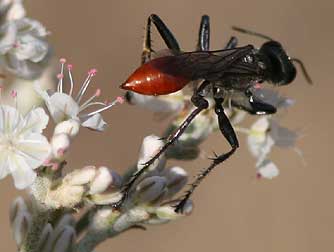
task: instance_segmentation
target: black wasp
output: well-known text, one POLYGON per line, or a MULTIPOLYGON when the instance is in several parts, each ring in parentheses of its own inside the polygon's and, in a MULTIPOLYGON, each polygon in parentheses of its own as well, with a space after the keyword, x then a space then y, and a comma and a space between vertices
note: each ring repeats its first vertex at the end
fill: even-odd
POLYGON ((148 19, 144 41, 144 47, 142 55, 142 65, 122 84, 120 88, 146 95, 161 95, 173 93, 183 88, 189 83, 198 82, 191 99, 192 103, 196 107, 175 132, 170 135, 161 150, 147 162, 141 170, 137 171, 124 187, 123 199, 114 206, 119 207, 127 195, 131 187, 138 177, 172 144, 177 140, 186 129, 194 118, 202 111, 208 108, 208 102, 205 95, 211 94, 215 103, 215 112, 217 116, 220 130, 231 146, 231 150, 214 158, 210 166, 199 175, 184 196, 176 206, 175 211, 181 213, 185 203, 199 184, 214 168, 232 155, 239 146, 238 139, 228 118, 225 114, 223 106, 224 99, 230 99, 231 105, 253 114, 271 114, 276 112, 276 108, 253 95, 252 90, 257 83, 268 82, 277 86, 286 85, 292 82, 296 76, 296 69, 293 63, 295 62, 299 64, 308 82, 312 83, 301 61, 297 59, 290 58, 280 43, 264 35, 239 28, 233 28, 241 32, 258 36, 268 40, 258 49, 251 45, 237 47, 237 37, 231 37, 223 50, 209 51, 210 31, 210 24, 208 15, 202 15, 197 46, 197 50, 192 52, 182 52, 177 41, 172 33, 157 15, 151 14, 148 19), (171 52, 169 55, 151 59, 151 22, 155 25, 162 38, 171 52))

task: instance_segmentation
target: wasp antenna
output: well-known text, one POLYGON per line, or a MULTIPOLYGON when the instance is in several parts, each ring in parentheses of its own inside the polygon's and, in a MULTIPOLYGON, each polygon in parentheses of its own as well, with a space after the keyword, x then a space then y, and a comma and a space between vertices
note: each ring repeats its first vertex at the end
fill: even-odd
POLYGON ((313 82, 311 78, 306 69, 306 68, 301 60, 297 58, 292 58, 291 61, 296 62, 300 67, 307 82, 311 85, 313 84, 313 82))
POLYGON ((264 35, 265 34, 258 33, 253 31, 238 27, 234 26, 232 26, 232 29, 239 32, 255 36, 265 39, 270 40, 274 40, 268 36, 264 35))

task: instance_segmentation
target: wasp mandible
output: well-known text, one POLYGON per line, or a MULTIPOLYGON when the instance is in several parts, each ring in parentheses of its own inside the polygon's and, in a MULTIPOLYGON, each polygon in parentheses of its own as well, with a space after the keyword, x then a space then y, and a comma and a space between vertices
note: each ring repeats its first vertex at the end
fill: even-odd
POLYGON ((182 211, 184 205, 200 182, 218 165, 230 157, 239 146, 238 139, 228 118, 224 113, 223 102, 228 96, 233 106, 253 114, 272 114, 276 112, 276 108, 253 95, 252 90, 257 83, 267 82, 278 86, 290 84, 296 78, 296 69, 293 62, 299 63, 307 81, 312 83, 301 61, 297 59, 291 59, 280 43, 264 35, 239 28, 233 28, 241 32, 259 36, 268 40, 258 49, 251 45, 237 47, 238 41, 236 37, 231 37, 224 49, 213 51, 209 50, 210 34, 210 27, 209 16, 204 15, 201 20, 196 51, 188 52, 182 52, 177 41, 172 33, 157 15, 153 14, 148 17, 142 57, 142 64, 120 87, 127 90, 145 95, 163 95, 175 92, 196 81, 200 83, 195 87, 191 100, 195 108, 175 132, 168 137, 166 142, 159 152, 146 163, 141 170, 137 171, 125 186, 123 192, 123 199, 114 206, 119 206, 126 197, 128 192, 135 181, 166 149, 178 139, 197 115, 209 106, 206 95, 211 94, 215 103, 215 112, 217 116, 220 130, 230 145, 231 150, 214 158, 211 165, 200 174, 184 196, 176 206, 175 211, 178 212, 182 211), (151 36, 151 23, 155 25, 162 38, 170 51, 170 55, 160 57, 152 59, 151 36))

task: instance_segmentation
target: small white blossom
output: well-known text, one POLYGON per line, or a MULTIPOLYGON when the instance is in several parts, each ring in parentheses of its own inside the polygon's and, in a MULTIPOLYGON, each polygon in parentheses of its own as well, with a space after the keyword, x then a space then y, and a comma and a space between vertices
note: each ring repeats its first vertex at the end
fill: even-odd
POLYGON ((257 159, 256 166, 258 170, 261 177, 269 178, 271 179, 279 174, 278 170, 275 164, 268 160, 268 156, 274 146, 281 148, 291 148, 295 150, 300 155, 300 151, 295 145, 297 140, 299 136, 296 132, 290 130, 279 125, 278 122, 273 119, 269 116, 264 116, 256 120, 249 130, 245 130, 248 135, 247 140, 249 149, 252 155, 257 159))
POLYGON ((27 18, 21 18, 8 21, 0 27, 0 62, 6 69, 19 77, 27 79, 34 79, 39 77, 46 64, 45 64, 49 57, 50 47, 45 38, 48 33, 42 24, 35 20, 27 18))
POLYGON ((257 168, 257 174, 259 178, 273 179, 279 175, 279 170, 275 164, 272 161, 268 160, 264 160, 262 164, 260 164, 257 168))
POLYGON ((23 189, 31 185, 34 181, 36 177, 35 169, 42 165, 49 155, 50 146, 45 136, 41 134, 48 122, 48 117, 42 108, 38 108, 34 109, 24 117, 13 107, 4 105, 0 105, 0 178, 3 178, 10 173, 12 174, 16 188, 23 189))
POLYGON ((67 65, 69 79, 70 81, 69 94, 65 93, 63 84, 64 78, 64 67, 66 60, 61 58, 61 71, 58 75, 59 83, 58 82, 57 92, 47 91, 42 90, 39 85, 35 85, 35 90, 43 99, 53 119, 57 124, 70 119, 79 122, 81 126, 102 132, 106 127, 106 123, 103 119, 100 113, 110 108, 116 104, 123 102, 123 98, 119 97, 114 101, 110 103, 108 102, 100 102, 94 100, 101 95, 101 90, 97 89, 94 95, 87 99, 86 101, 82 102, 82 100, 90 84, 92 78, 97 73, 96 69, 91 69, 88 73, 86 80, 83 83, 76 97, 72 97, 73 93, 74 83, 71 71, 72 69, 72 65, 67 65), (89 108, 94 106, 99 106, 101 107, 91 112, 84 112, 89 108))

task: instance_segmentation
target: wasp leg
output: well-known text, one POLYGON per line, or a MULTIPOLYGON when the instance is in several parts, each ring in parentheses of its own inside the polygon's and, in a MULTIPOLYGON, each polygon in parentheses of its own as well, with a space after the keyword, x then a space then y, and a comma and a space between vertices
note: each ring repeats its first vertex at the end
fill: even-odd
POLYGON ((190 188, 182 198, 182 200, 177 204, 175 208, 175 212, 182 212, 186 203, 195 190, 206 176, 218 165, 223 162, 231 156, 236 150, 239 146, 238 140, 233 128, 228 118, 225 114, 222 105, 223 99, 219 98, 220 99, 215 99, 215 112, 218 117, 219 126, 220 130, 229 143, 232 148, 229 152, 223 154, 215 157, 211 165, 198 175, 195 181, 192 183, 190 188))
POLYGON ((236 47, 237 47, 238 41, 239 40, 235 37, 233 35, 227 43, 224 49, 232 49, 236 47))
POLYGON ((160 35, 169 49, 176 53, 180 52, 180 48, 178 43, 176 39, 172 33, 160 18, 158 15, 152 14, 148 17, 145 34, 144 39, 142 57, 141 61, 143 65, 144 64, 151 59, 152 48, 151 41, 151 24, 153 21, 153 23, 156 27, 160 35))
POLYGON ((251 106, 251 109, 247 111, 252 114, 262 115, 267 114, 272 114, 276 113, 277 109, 273 106, 262 101, 256 97, 251 93, 252 92, 248 90, 244 93, 249 97, 249 102, 251 106))
POLYGON ((209 51, 210 43, 210 21, 209 16, 205 15, 203 15, 201 19, 200 27, 199 32, 198 38, 197 49, 199 51, 209 51))
POLYGON ((168 147, 174 143, 183 133, 188 127, 192 121, 199 113, 208 108, 209 104, 207 100, 201 95, 201 92, 211 83, 205 80, 200 86, 194 93, 191 100, 196 107, 192 112, 176 130, 168 137, 166 142, 164 146, 148 161, 144 164, 142 168, 133 174, 128 183, 124 185, 122 191, 123 195, 120 201, 113 204, 112 205, 113 208, 119 208, 127 197, 128 194, 131 188, 134 183, 149 167, 152 164, 166 151, 168 147))

